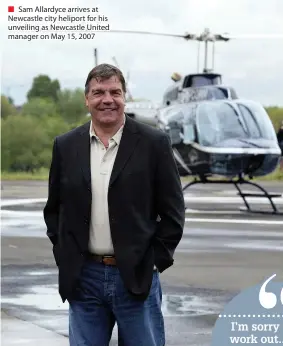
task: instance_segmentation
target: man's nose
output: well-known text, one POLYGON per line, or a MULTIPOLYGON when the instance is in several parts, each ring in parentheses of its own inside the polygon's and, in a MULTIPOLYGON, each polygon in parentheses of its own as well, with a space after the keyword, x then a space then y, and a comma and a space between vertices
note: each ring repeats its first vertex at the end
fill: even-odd
POLYGON ((106 91, 103 96, 102 101, 102 102, 107 103, 112 103, 113 101, 113 99, 110 93, 111 92, 106 91))

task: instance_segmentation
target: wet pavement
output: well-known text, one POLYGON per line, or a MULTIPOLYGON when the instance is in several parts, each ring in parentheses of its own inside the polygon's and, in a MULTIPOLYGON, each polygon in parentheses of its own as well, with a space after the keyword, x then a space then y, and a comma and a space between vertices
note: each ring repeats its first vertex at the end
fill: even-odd
MULTIPOLYGON (((167 339, 166 345, 193 346, 199 345, 206 346, 210 345, 211 333, 218 315, 229 301, 241 290, 259 283, 275 272, 282 282, 283 274, 282 262, 283 242, 283 217, 271 215, 249 215, 238 211, 241 201, 237 200, 236 193, 231 189, 220 191, 199 189, 193 193, 185 194, 188 208, 184 236, 176 253, 174 266, 161 274, 163 293, 163 311, 165 319, 167 339), (228 196, 230 203, 226 201, 228 196), (202 196, 202 200, 197 201, 202 196)), ((45 227, 42 216, 42 210, 45 200, 45 187, 39 183, 30 186, 25 193, 24 188, 10 186, 10 195, 7 187, 2 202, 2 237, 1 241, 2 265, 2 308, 10 315, 65 336, 68 335, 67 303, 63 304, 57 292, 57 270, 52 256, 51 245, 45 235, 45 227), (18 200, 17 196, 21 198, 31 197, 35 200, 18 200)), ((111 345, 117 345, 117 330, 115 327, 111 345)), ((272 192, 275 188, 283 189, 282 184, 271 188, 272 192)), ((282 199, 278 199, 279 208, 283 207, 282 199)), ((264 203, 259 202, 260 207, 267 207, 264 203)))

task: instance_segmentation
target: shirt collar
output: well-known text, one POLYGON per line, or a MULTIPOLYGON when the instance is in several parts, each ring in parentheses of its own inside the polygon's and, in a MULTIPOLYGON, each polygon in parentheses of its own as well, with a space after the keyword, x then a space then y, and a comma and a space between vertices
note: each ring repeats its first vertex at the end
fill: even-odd
MULTIPOLYGON (((126 117, 124 113, 124 118, 122 126, 119 129, 110 139, 110 140, 113 139, 116 143, 118 146, 120 143, 123 131, 124 125, 125 125, 126 117)), ((96 137, 94 138, 99 139, 94 130, 92 124, 92 120, 90 123, 90 131, 89 129, 90 140, 92 137, 96 137)))

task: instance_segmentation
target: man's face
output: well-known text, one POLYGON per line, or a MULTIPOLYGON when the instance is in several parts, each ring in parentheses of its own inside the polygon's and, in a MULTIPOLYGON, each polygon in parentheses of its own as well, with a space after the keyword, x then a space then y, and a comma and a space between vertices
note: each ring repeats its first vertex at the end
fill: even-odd
POLYGON ((124 112, 124 93, 122 89, 122 85, 118 78, 119 77, 114 76, 106 80, 99 81, 92 79, 89 84, 89 91, 85 98, 86 104, 93 119, 93 120, 102 125, 108 125, 110 126, 118 123, 123 120, 124 112))

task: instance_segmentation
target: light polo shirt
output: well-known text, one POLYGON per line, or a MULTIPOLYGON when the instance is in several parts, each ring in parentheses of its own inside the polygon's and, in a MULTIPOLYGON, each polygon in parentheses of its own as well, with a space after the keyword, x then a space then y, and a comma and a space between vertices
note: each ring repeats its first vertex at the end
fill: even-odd
POLYGON ((89 251, 94 254, 103 255, 107 255, 114 254, 113 243, 112 243, 109 219, 108 206, 108 190, 110 178, 118 149, 122 135, 125 122, 125 117, 124 119, 124 124, 109 141, 109 147, 106 149, 104 145, 95 133, 92 126, 92 121, 90 125, 90 138, 91 142, 90 149, 91 183, 92 194, 91 217, 90 226, 89 251))

